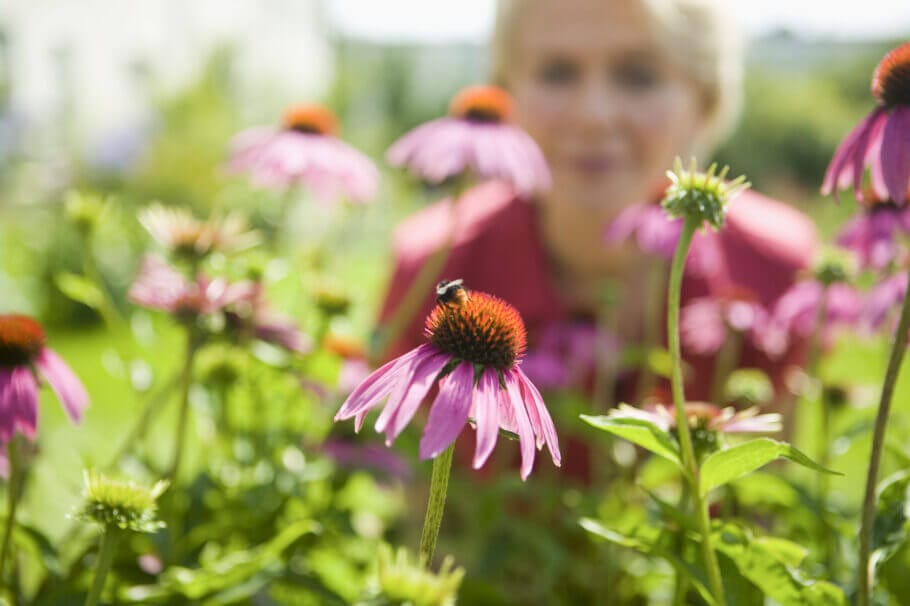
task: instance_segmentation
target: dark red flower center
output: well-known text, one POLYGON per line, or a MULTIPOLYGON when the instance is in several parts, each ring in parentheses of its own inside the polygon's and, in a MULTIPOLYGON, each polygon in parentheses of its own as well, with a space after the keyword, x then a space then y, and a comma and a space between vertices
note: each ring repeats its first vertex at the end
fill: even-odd
POLYGON ((44 331, 36 321, 28 316, 13 314, 0 315, 0 367, 15 367, 29 364, 37 357, 44 346, 46 339, 44 331))
POLYGON ((526 346, 526 332, 522 318, 515 308, 497 297, 481 292, 471 291, 466 299, 458 303, 439 303, 427 318, 425 329, 429 341, 441 350, 463 360, 484 366, 505 370, 511 369, 524 353, 526 346))
POLYGON ((910 106, 910 43, 906 43, 889 52, 878 65, 874 73, 872 81, 872 92, 886 107, 903 106, 910 106))
POLYGON ((329 110, 319 105, 296 105, 287 109, 284 114, 283 123, 285 129, 308 134, 327 135, 335 135, 338 130, 338 121, 334 114, 329 110))
POLYGON ((452 98, 449 109, 450 115, 470 121, 496 123, 509 121, 512 114, 513 102, 510 95, 500 87, 489 85, 477 85, 464 88, 452 98))

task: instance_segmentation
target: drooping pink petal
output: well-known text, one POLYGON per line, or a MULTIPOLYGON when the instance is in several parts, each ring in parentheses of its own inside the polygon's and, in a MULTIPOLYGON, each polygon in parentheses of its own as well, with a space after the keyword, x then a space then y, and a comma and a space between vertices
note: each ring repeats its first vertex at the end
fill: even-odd
POLYGON ((334 417, 335 421, 351 418, 363 411, 371 409, 390 393, 400 376, 416 356, 423 354, 430 346, 422 345, 387 363, 372 373, 350 394, 334 417))
POLYGON ((12 378, 8 396, 12 401, 16 428, 29 439, 34 439, 36 434, 38 419, 38 386, 32 371, 27 367, 17 367, 12 370, 12 378))
POLYGON ((475 454, 473 461, 473 468, 478 469, 486 462, 493 450, 497 440, 499 427, 498 403, 500 387, 496 370, 486 369, 482 374, 473 399, 473 407, 477 433, 475 454))
POLYGON ((882 175, 888 190, 890 198, 898 204, 903 204, 910 186, 910 107, 900 107, 893 108, 885 124, 880 153, 882 175))
POLYGON ((532 427, 537 435, 537 447, 541 449, 541 436, 546 444, 554 464, 561 467, 561 455, 559 447, 557 433, 551 417, 541 395, 535 386, 519 367, 510 372, 515 374, 520 387, 520 391, 528 412, 532 427))
POLYGON ((5 450, 5 444, 12 438, 16 425, 14 412, 15 412, 14 402, 11 395, 12 391, 12 369, 0 368, 0 444, 5 450))
POLYGON ((146 255, 142 259, 137 277, 131 286, 128 295, 130 301, 148 308, 171 312, 176 311, 177 303, 189 294, 192 288, 191 284, 178 272, 159 256, 155 255, 146 255))
POLYGON ((512 415, 516 422, 521 454, 521 464, 520 473, 522 480, 526 480, 533 467, 535 455, 535 439, 534 432, 529 420, 527 409, 524 403, 519 383, 515 376, 506 377, 506 390, 499 390, 501 406, 511 409, 512 415))
POLYGON ((420 359, 415 359, 413 375, 403 380, 407 382, 407 390, 398 401, 393 400, 394 396, 390 396, 389 401, 377 420, 375 427, 377 432, 385 431, 387 436, 386 442, 389 446, 404 429, 411 420, 442 370, 449 361, 451 356, 437 351, 429 354, 420 359))
POLYGON ((81 421, 82 415, 89 402, 88 394, 81 382, 65 362, 55 353, 55 352, 45 347, 34 362, 52 389, 57 395, 71 421, 77 423, 81 421))
POLYGON ((465 426, 472 405, 474 372, 473 365, 467 362, 461 362, 440 384, 439 393, 432 406, 420 444, 419 451, 421 459, 436 457, 454 441, 465 426))
MULTIPOLYGON (((861 181, 863 164, 870 140, 880 120, 885 115, 883 108, 877 108, 860 122, 843 140, 838 146, 824 176, 821 192, 825 195, 834 194, 835 199, 839 201, 839 189, 848 185, 851 180, 855 181, 857 172, 861 181)), ((861 195, 861 191, 856 191, 857 195, 861 195)))

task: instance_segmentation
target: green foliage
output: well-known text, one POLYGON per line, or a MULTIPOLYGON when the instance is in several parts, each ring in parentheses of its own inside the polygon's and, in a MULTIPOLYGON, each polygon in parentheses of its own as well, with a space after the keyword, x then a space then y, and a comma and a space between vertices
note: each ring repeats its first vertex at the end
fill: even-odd
POLYGON ((672 440, 667 432, 649 421, 641 419, 621 418, 606 416, 599 416, 581 415, 581 419, 593 427, 627 440, 663 458, 681 466, 679 450, 678 445, 672 440))

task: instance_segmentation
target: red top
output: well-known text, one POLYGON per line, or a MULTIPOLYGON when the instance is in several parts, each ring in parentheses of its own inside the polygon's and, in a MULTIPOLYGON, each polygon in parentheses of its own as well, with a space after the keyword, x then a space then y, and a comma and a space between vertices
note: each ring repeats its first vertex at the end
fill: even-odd
MULTIPOLYGON (((551 278, 547 257, 537 229, 535 205, 516 196, 508 185, 496 182, 483 184, 465 193, 458 207, 460 224, 452 250, 438 279, 463 278, 467 288, 497 295, 517 307, 527 325, 530 349, 534 349, 534 335, 549 324, 568 319, 558 292, 551 278)), ((804 214, 784 204, 751 191, 745 191, 731 203, 724 229, 708 236, 718 248, 717 263, 708 278, 685 276, 681 304, 694 297, 737 289, 748 289, 769 309, 794 281, 797 271, 807 267, 817 247, 817 235, 813 224, 804 214)), ((401 223, 394 234, 395 266, 388 292, 380 313, 381 323, 389 318, 427 258, 446 241, 452 219, 448 205, 440 202, 419 211, 401 223)), ((424 320, 435 304, 433 291, 429 289, 423 306, 399 341, 391 346, 384 357, 397 356, 424 342, 423 330, 424 320)), ((684 352, 684 358, 695 370, 686 394, 690 400, 706 398, 711 381, 711 360, 684 352)), ((744 367, 761 367, 769 372, 779 387, 784 366, 793 361, 792 353, 774 361, 746 346, 740 365, 744 367)))

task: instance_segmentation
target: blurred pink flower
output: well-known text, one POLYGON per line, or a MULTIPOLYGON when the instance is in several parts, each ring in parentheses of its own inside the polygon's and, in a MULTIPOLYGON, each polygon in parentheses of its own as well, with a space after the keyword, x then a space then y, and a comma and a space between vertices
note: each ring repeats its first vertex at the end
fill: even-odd
MULTIPOLYGON (((786 291, 776 303, 773 314, 773 323, 788 334, 793 334, 803 338, 810 337, 815 328, 824 290, 823 284, 814 280, 808 280, 795 284, 786 291)), ((842 283, 836 283, 828 286, 823 332, 824 343, 828 343, 833 336, 833 332, 839 327, 848 327, 855 326, 859 320, 863 309, 863 299, 859 292, 850 285, 842 283)))
POLYGON ((359 430, 368 412, 389 397, 375 424, 376 431, 386 433, 387 445, 391 443, 411 420, 432 387, 438 384, 439 392, 432 406, 420 444, 420 455, 423 459, 436 457, 456 440, 471 416, 476 427, 477 441, 473 464, 476 469, 485 463, 495 446, 500 428, 518 434, 521 452, 521 478, 526 479, 533 466, 536 445, 539 450, 545 443, 556 466, 561 460, 555 428, 538 390, 522 371, 518 363, 524 351, 526 342, 524 325, 519 314, 512 306, 497 298, 480 292, 473 292, 461 303, 438 303, 425 322, 428 342, 389 362, 374 372, 347 398, 334 419, 339 420, 355 417, 355 428, 359 430))
POLYGON ((384 472, 390 476, 407 480, 411 475, 411 467, 404 459, 384 448, 371 444, 362 445, 339 439, 330 439, 323 444, 322 449, 324 454, 334 460, 337 465, 344 467, 374 469, 384 472))
POLYGON ((592 322, 580 321, 554 323, 546 326, 541 332, 535 347, 529 349, 521 362, 521 368, 534 384, 543 389, 585 388, 585 382, 591 379, 596 369, 598 347, 601 360, 617 355, 621 346, 619 339, 611 334, 602 335, 599 344, 596 326, 592 322))
POLYGON ((863 174, 866 167, 870 167, 872 186, 877 196, 882 199, 889 198, 901 204, 905 202, 906 194, 910 186, 910 43, 906 43, 889 52, 878 65, 872 78, 872 92, 878 102, 878 106, 851 131, 838 147, 824 177, 822 192, 827 195, 840 189, 852 186, 857 199, 863 200, 863 174))
POLYGON ((270 309, 264 297, 264 289, 261 282, 239 282, 232 287, 242 295, 226 305, 225 310, 226 325, 239 335, 247 335, 259 340, 276 345, 297 353, 305 353, 312 350, 312 340, 300 330, 292 319, 270 309))
POLYGON ((773 357, 781 355, 787 347, 786 335, 775 327, 767 310, 747 292, 737 292, 719 296, 713 296, 694 298, 683 307, 680 318, 680 337, 684 346, 695 354, 704 355, 713 354, 720 350, 730 333, 738 333, 744 335, 754 347, 773 357))
POLYGON ((542 152, 532 138, 519 127, 509 123, 513 103, 508 93, 498 87, 481 85, 464 88, 450 102, 450 116, 428 122, 407 133, 390 147, 387 153, 387 161, 394 166, 407 166, 414 175, 432 183, 438 183, 470 170, 482 179, 500 179, 509 183, 522 195, 548 189, 551 184, 551 176, 542 152))
MULTIPOLYGON (((684 408, 686 417, 691 428, 726 433, 774 433, 782 430, 782 416, 776 413, 760 414, 756 406, 738 412, 732 407, 721 407, 707 402, 687 402, 684 408)), ((676 412, 672 404, 658 404, 650 406, 643 410, 622 403, 618 408, 611 410, 609 416, 615 418, 622 418, 643 420, 652 423, 664 431, 668 431, 677 426, 676 412)))
POLYGON ((373 162, 365 155, 335 136, 338 121, 327 109, 313 105, 301 105, 288 108, 281 128, 259 127, 246 130, 236 135, 231 144, 231 151, 228 167, 231 171, 248 173, 255 183, 268 188, 285 189, 302 184, 321 201, 333 201, 341 197, 360 203, 368 202, 375 196, 378 188, 379 174, 373 162))
MULTIPOLYGON (((39 379, 44 379, 56 394, 71 422, 81 422, 82 414, 88 404, 88 396, 81 382, 63 360, 45 345, 46 337, 42 328, 35 320, 27 316, 14 314, 2 314, 0 318, 0 446, 5 446, 17 431, 30 439, 35 438, 38 421, 38 399, 39 379)), ((1 466, 5 467, 6 460, 4 456, 1 466)))
POLYGON ((907 274, 903 272, 898 272, 879 282, 868 294, 863 311, 863 316, 866 324, 875 329, 882 327, 889 318, 891 311, 898 308, 903 301, 907 291, 907 274))
MULTIPOLYGON (((897 239, 899 235, 910 235, 910 208, 897 205, 891 202, 872 202, 859 211, 844 227, 837 238, 837 243, 841 246, 857 253, 863 268, 876 269, 883 269, 896 259, 900 248, 897 239)), ((867 200, 871 197, 867 195, 867 200)))
POLYGON ((166 207, 156 203, 140 211, 138 217, 141 224, 160 245, 171 252, 191 257, 202 257, 215 251, 232 252, 252 247, 259 243, 259 234, 248 227, 246 220, 241 214, 234 212, 222 218, 213 218, 204 222, 197 219, 187 210, 183 208, 166 207))
POLYGON ((658 203, 641 203, 629 206, 622 210, 609 224, 604 233, 604 241, 609 246, 616 245, 634 236, 639 249, 647 253, 653 254, 668 260, 672 258, 682 231, 683 223, 682 219, 672 219, 658 203))

